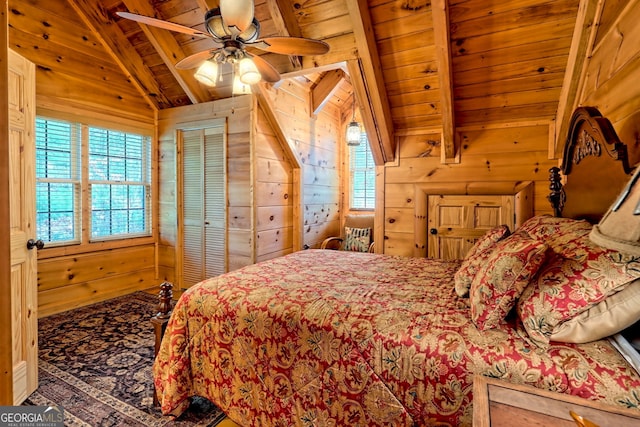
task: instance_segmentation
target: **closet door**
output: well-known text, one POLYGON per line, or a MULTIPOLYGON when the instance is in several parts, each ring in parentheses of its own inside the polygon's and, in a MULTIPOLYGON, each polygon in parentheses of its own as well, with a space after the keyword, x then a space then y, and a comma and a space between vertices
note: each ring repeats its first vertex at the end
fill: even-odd
POLYGON ((433 258, 452 259, 462 259, 479 237, 495 226, 506 224, 512 231, 514 228, 515 216, 513 195, 442 195, 428 197, 428 256, 433 258))
POLYGON ((223 122, 221 125, 200 129, 182 131, 182 213, 182 286, 186 288, 206 278, 222 274, 227 270, 226 263, 226 183, 225 128, 223 122))

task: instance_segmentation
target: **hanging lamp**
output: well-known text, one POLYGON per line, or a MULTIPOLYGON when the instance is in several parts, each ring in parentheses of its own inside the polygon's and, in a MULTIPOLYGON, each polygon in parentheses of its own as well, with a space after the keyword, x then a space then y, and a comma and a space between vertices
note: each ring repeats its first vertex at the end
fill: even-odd
POLYGON ((348 146, 358 146, 360 143, 361 130, 360 125, 355 119, 355 94, 353 94, 353 101, 352 110, 353 114, 352 116, 352 120, 347 127, 346 138, 348 146))

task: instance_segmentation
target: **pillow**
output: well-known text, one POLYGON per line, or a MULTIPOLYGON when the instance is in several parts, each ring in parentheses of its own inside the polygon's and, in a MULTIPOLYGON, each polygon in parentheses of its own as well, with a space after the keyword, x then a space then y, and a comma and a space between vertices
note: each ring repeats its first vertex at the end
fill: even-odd
POLYGON ((545 259, 547 246, 543 243, 533 239, 523 232, 517 232, 495 244, 482 264, 472 282, 470 290, 471 319, 480 330, 496 328, 514 306, 517 299, 535 275, 545 259))
POLYGON ((573 240, 578 236, 582 236, 588 234, 592 228, 592 224, 585 220, 578 220, 567 218, 554 217, 547 215, 540 215, 527 219, 518 230, 525 232, 532 238, 540 241, 546 244, 556 251, 561 253, 565 244, 573 240))
POLYGON ((549 238, 547 242, 552 254, 541 270, 535 283, 525 289, 517 304, 517 312, 530 339, 540 347, 546 347, 555 328, 599 303, 609 296, 621 290, 628 284, 640 276, 640 259, 629 255, 624 255, 616 251, 603 248, 590 241, 588 233, 581 227, 575 229, 573 233, 560 233, 557 237, 549 238))
POLYGON ((510 231, 507 225, 501 225, 490 230, 480 237, 466 255, 464 259, 454 276, 454 288, 456 293, 461 297, 467 296, 472 281, 475 276, 478 269, 483 261, 482 253, 488 250, 497 242, 509 236, 510 231))
POLYGON ((615 334, 625 329, 640 320, 640 280, 635 280, 620 291, 608 297, 579 315, 555 327, 550 336, 550 340, 573 343, 583 343, 598 340, 615 334))
POLYGON ((371 241, 371 228, 359 228, 345 227, 345 238, 343 246, 343 250, 363 252, 368 252, 371 241))

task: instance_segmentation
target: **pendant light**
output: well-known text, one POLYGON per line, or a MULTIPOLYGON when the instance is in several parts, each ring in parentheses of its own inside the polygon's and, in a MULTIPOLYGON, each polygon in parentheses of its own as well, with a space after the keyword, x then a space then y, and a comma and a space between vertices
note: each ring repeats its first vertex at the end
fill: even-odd
POLYGON ((347 128, 346 137, 348 147, 349 146, 358 146, 360 143, 361 130, 360 125, 355 119, 355 94, 353 94, 353 102, 352 109, 353 113, 352 116, 352 120, 349 124, 347 128))

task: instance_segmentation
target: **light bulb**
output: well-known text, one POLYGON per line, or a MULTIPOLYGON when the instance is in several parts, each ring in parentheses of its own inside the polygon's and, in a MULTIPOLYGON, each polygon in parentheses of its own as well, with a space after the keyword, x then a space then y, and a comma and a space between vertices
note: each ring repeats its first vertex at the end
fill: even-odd
POLYGON ((243 83, 238 75, 236 74, 234 78, 233 85, 232 93, 236 95, 249 94, 251 93, 251 86, 243 83))
POLYGON ((197 70, 194 76, 198 81, 206 85, 211 86, 215 86, 218 76, 219 69, 219 65, 215 62, 207 60, 208 61, 203 62, 197 70))
POLYGON ((254 62, 250 58, 246 57, 239 61, 238 68, 239 74, 241 82, 249 85, 258 83, 261 79, 261 76, 254 62))

